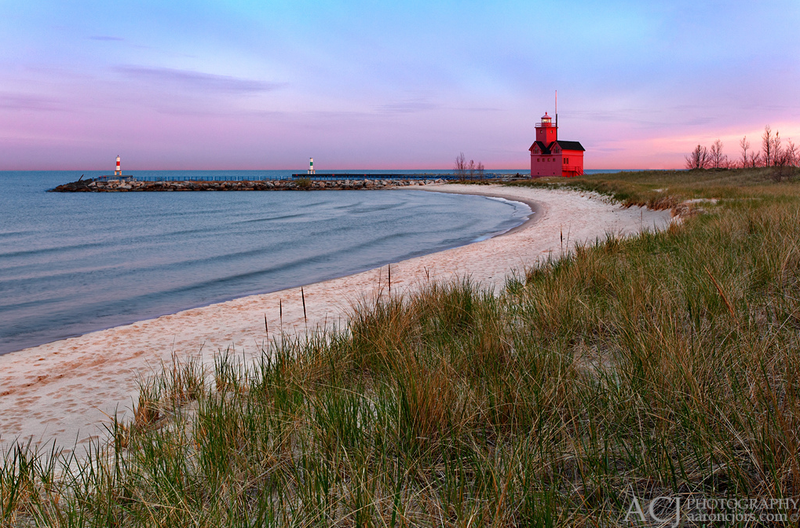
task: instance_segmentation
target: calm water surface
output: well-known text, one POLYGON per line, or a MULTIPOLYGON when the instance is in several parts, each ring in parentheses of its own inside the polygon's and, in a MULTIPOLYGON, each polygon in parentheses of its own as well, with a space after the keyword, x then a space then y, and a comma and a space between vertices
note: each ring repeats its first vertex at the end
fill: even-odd
MULTIPOLYGON (((46 193, 47 189, 78 178, 79 172, 0 172, 0 354, 100 329, 251 294, 269 292, 337 277, 471 242, 504 232, 523 222, 531 211, 523 204, 487 198, 410 190, 378 191, 126 193, 46 193)), ((215 176, 264 174, 239 172, 209 173, 215 176)), ((85 171, 86 177, 99 175, 85 171)))

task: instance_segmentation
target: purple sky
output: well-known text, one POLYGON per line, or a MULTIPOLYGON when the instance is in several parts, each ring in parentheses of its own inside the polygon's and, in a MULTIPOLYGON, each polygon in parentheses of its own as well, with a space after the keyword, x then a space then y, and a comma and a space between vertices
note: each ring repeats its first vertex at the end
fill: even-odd
POLYGON ((553 113, 553 91, 559 90, 559 138, 583 142, 587 169, 679 168, 693 145, 722 139, 727 155, 738 156, 738 140, 746 134, 755 145, 765 125, 800 144, 800 4, 797 0, 733 1, 600 2, 356 1, 329 2, 252 0, 155 2, 0 0, 0 170, 110 170, 118 153, 126 169, 304 169, 312 155, 317 169, 450 169, 459 151, 490 169, 523 169, 529 166, 528 148, 534 139, 534 125, 545 112, 553 113))

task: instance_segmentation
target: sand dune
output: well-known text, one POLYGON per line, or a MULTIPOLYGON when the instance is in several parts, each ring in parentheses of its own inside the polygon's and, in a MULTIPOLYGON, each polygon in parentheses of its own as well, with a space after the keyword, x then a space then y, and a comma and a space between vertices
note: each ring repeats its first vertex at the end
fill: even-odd
MULTIPOLYGON (((304 321, 300 288, 251 296, 92 333, 0 356, 0 449, 17 440, 39 444, 55 441, 62 448, 82 450, 92 438, 106 434, 104 427, 115 413, 121 420, 130 419, 132 405, 137 395, 137 380, 158 371, 162 363, 170 363, 173 354, 181 360, 195 355, 210 363, 214 353, 232 346, 238 352, 257 354, 268 340, 264 320, 266 315, 271 338, 279 332, 294 336, 325 325, 342 325, 352 304, 387 288, 387 267, 304 286, 308 323, 304 321), (279 303, 283 305, 283 323, 279 318, 279 303)), ((392 291, 411 291, 427 280, 444 280, 467 276, 488 287, 501 288, 509 275, 551 254, 557 257, 564 248, 562 233, 570 248, 578 243, 589 242, 608 233, 626 236, 644 229, 663 229, 671 220, 669 212, 634 208, 625 209, 596 196, 574 192, 492 186, 443 185, 429 186, 425 190, 488 195, 526 202, 534 209, 532 220, 510 233, 484 241, 392 264, 392 291)))

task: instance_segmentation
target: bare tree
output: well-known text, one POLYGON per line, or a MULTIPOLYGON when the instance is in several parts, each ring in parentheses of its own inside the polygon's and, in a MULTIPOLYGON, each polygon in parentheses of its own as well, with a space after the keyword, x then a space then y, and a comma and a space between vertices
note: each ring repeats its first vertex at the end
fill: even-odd
POLYGON ((474 160, 470 160, 468 167, 469 178, 474 180, 475 172, 475 164, 474 160))
POLYGON ((785 147, 773 142, 774 149, 773 150, 773 165, 780 167, 793 167, 797 165, 798 161, 798 147, 789 139, 785 147))
POLYGON ((773 159, 773 138, 771 128, 768 124, 767 126, 766 124, 764 133, 762 136, 762 158, 764 162, 764 166, 771 166, 773 159))
POLYGON ((709 159, 709 163, 712 168, 716 169, 725 168, 727 165, 727 156, 722 153, 723 144, 719 138, 712 145, 710 150, 709 159))
POLYGON ((748 167, 748 151, 750 147, 750 143, 745 136, 740 140, 739 144, 742 151, 742 156, 741 167, 744 168, 748 167))
POLYGON ((782 141, 779 135, 779 131, 776 131, 772 139, 772 153, 773 165, 778 166, 782 166, 786 163, 783 155, 782 141))
POLYGON ((709 165, 709 154, 707 148, 698 144, 696 148, 689 154, 691 155, 685 157, 686 161, 686 168, 690 170, 699 169, 706 169, 709 165))
POLYGON ((790 179, 794 174, 794 170, 793 166, 796 149, 795 145, 790 140, 785 148, 782 146, 780 137, 777 131, 772 140, 772 151, 773 161, 772 176, 773 180, 779 182, 785 179, 790 179))
POLYGON ((482 180, 484 179, 485 175, 485 170, 484 166, 482 162, 478 162, 477 169, 478 178, 482 180))
POLYGON ((787 145, 784 149, 783 152, 786 159, 786 163, 788 166, 797 167, 800 163, 800 151, 791 139, 787 141, 787 145))
POLYGON ((466 178, 467 169, 466 158, 462 151, 456 158, 455 163, 455 171, 458 176, 462 180, 466 178))

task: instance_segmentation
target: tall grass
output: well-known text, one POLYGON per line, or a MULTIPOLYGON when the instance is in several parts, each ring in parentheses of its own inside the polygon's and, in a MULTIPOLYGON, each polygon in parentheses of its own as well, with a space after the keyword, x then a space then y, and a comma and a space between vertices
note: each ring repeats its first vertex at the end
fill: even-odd
POLYGON ((759 197, 775 198, 796 195, 796 188, 800 180, 800 168, 790 167, 785 169, 784 182, 776 181, 774 172, 780 168, 725 169, 681 171, 654 171, 607 173, 585 175, 579 178, 550 177, 519 181, 512 185, 545 188, 565 188, 595 192, 613 197, 617 201, 627 206, 638 205, 659 209, 669 209, 688 199, 755 199, 759 197))
POLYGON ((527 270, 497 297, 466 280, 428 286, 416 296, 383 298, 356 308, 349 332, 278 344, 254 361, 222 353, 210 373, 193 363, 168 365, 163 375, 144 383, 135 422, 111 426, 115 443, 80 461, 70 460, 59 478, 55 453, 34 453, 22 446, 6 455, 0 474, 0 521, 6 525, 101 526, 598 526, 623 525, 633 496, 644 502, 656 496, 696 497, 797 498, 800 494, 800 346, 800 213, 793 184, 784 184, 784 194, 760 188, 740 191, 747 199, 732 201, 661 232, 579 248, 572 256, 527 270))

